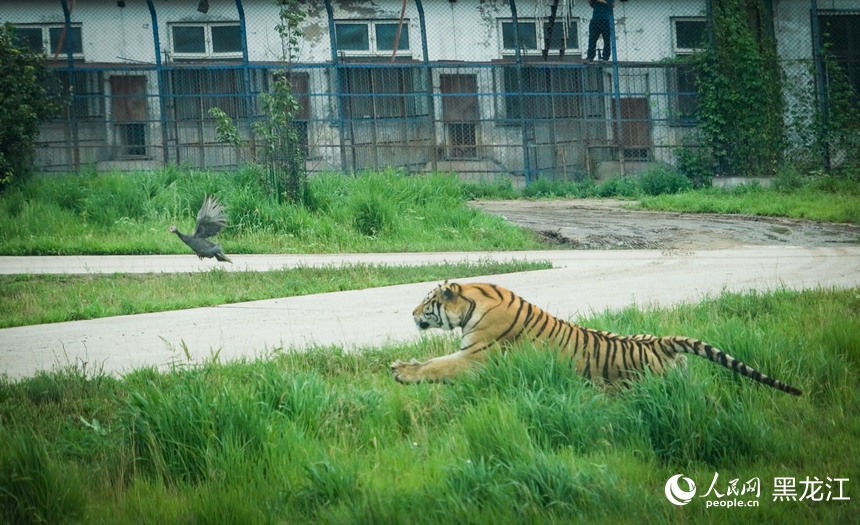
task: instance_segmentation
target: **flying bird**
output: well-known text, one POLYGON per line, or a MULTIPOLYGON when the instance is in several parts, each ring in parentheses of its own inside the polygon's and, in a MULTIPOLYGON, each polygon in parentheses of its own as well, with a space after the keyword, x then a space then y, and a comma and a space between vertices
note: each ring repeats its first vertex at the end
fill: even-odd
POLYGON ((210 242, 208 238, 215 236, 227 225, 224 207, 212 196, 207 196, 204 201, 198 213, 194 231, 192 235, 183 234, 174 226, 170 226, 168 231, 175 234, 196 253, 199 259, 215 257, 219 261, 233 263, 223 252, 220 244, 210 242))

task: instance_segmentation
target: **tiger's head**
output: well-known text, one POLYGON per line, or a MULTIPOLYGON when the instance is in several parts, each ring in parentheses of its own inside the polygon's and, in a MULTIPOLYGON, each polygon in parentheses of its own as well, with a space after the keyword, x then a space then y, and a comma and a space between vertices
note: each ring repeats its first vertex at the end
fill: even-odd
POLYGON ((449 283, 447 281, 432 290, 425 298, 413 311, 414 322, 421 331, 431 328, 440 328, 451 330, 458 326, 462 326, 469 316, 474 307, 474 302, 463 296, 461 286, 456 283, 449 283))

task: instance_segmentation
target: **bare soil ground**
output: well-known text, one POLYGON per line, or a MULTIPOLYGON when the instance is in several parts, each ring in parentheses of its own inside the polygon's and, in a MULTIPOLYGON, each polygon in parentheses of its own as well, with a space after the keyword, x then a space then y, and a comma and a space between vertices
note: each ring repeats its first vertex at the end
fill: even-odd
POLYGON ((484 211, 502 216, 514 224, 534 230, 550 243, 573 249, 645 249, 680 250, 724 249, 747 245, 821 247, 856 246, 860 243, 860 225, 826 223, 794 219, 724 214, 697 214, 630 210, 630 202, 601 199, 576 199, 572 200, 536 200, 474 201, 472 205, 484 211))

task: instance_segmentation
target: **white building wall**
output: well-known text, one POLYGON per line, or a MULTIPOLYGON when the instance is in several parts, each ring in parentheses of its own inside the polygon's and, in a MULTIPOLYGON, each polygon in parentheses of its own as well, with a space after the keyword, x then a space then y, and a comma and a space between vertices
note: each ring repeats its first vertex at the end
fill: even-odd
MULTIPOLYGON (((433 62, 489 62, 505 58, 501 50, 501 19, 511 19, 510 6, 506 1, 424 0, 429 60, 433 62)), ((85 62, 89 64, 155 65, 155 54, 150 13, 144 0, 126 0, 123 8, 114 0, 78 0, 71 11, 72 23, 81 23, 85 62)), ((615 4, 617 57, 622 63, 656 62, 673 57, 671 17, 705 17, 705 0, 632 0, 615 4)), ((775 27, 779 53, 793 86, 802 86, 810 82, 808 62, 812 55, 808 0, 774 0, 775 27)), ((238 22, 238 14, 233 0, 210 0, 208 14, 199 13, 193 0, 153 0, 157 13, 163 61, 171 63, 171 23, 238 22)), ((243 0, 250 62, 277 62, 282 55, 281 39, 274 27, 279 23, 278 8, 269 0, 243 0)), ((330 119, 338 117, 334 98, 313 97, 311 140, 328 145, 311 152, 314 162, 336 168, 340 163, 338 128, 330 119)), ((304 34, 297 59, 301 63, 330 63, 332 54, 328 17, 322 1, 307 2, 308 14, 301 28, 304 34)), ((21 24, 63 24, 63 13, 58 0, 1 0, 0 21, 21 24)), ((397 20, 400 16, 401 0, 347 1, 332 0, 335 20, 397 20)), ((500 101, 496 96, 481 96, 479 106, 481 120, 478 145, 521 145, 522 133, 518 126, 501 126, 484 119, 496 119, 500 101)), ((651 117, 661 118, 668 109, 665 99, 652 94, 668 92, 665 75, 649 73, 646 81, 623 78, 619 88, 624 97, 636 92, 652 101, 651 117)), ((591 10, 585 0, 575 0, 570 15, 577 20, 579 49, 566 52, 569 59, 585 55, 591 10)), ((148 144, 161 146, 156 75, 148 74, 148 144)), ((424 61, 418 12, 415 2, 408 2, 405 15, 409 22, 410 48, 407 58, 424 61)), ((658 157, 667 152, 659 146, 676 144, 689 129, 658 122, 651 129, 658 157)), ((522 169, 522 146, 483 151, 505 167, 522 169)), ((311 93, 331 92, 335 81, 326 70, 311 71, 310 84, 311 93)), ((492 93, 501 90, 499 75, 478 74, 478 93, 492 93)), ((860 0, 818 0, 818 9, 860 9, 860 0)), ((518 15, 522 20, 547 15, 535 2, 519 2, 518 15)), ((435 110, 437 143, 441 144, 445 134, 439 122, 443 113, 437 99, 435 110)), ((110 95, 109 76, 140 74, 130 70, 105 73, 103 93, 110 95)), ((439 94, 441 68, 435 69, 432 80, 434 93, 439 94)), ((105 104, 106 121, 110 121, 110 103, 105 104)), ((108 140, 113 133, 106 123, 108 140)), ((611 126, 607 126, 607 137, 611 136, 611 126)), ((52 139, 62 140, 56 132, 52 139)))

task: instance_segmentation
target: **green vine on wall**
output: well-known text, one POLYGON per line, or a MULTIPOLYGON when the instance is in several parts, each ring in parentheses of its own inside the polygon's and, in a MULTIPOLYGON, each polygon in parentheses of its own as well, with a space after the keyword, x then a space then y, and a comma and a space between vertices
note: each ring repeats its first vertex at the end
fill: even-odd
POLYGON ((713 46, 697 54, 697 86, 699 95, 698 120, 705 146, 710 149, 722 175, 741 176, 767 176, 775 174, 781 163, 785 144, 784 105, 782 89, 782 76, 779 68, 774 37, 768 30, 754 31, 750 24, 750 13, 756 14, 758 19, 765 20, 769 17, 761 0, 722 0, 713 2, 713 46))

